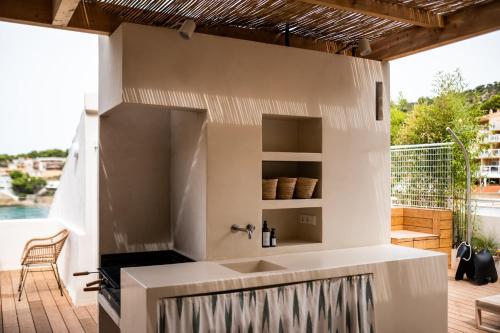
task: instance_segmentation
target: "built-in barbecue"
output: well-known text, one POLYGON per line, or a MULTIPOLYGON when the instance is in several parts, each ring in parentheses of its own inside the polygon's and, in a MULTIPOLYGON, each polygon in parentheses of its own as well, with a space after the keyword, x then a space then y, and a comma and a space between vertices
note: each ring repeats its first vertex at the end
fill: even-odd
POLYGON ((87 275, 95 273, 99 275, 99 279, 95 281, 88 283, 84 289, 86 291, 98 291, 104 297, 115 312, 120 316, 120 272, 121 268, 130 267, 175 264, 189 262, 195 261, 172 250, 159 251, 139 252, 128 253, 110 254, 101 255, 101 267, 95 272, 82 272, 74 273, 75 276, 87 275))

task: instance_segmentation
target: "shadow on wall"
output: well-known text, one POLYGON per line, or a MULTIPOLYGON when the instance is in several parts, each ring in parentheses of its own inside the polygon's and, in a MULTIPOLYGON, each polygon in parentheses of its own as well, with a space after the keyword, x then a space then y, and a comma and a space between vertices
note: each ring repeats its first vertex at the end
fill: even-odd
POLYGON ((295 116, 320 116, 311 114, 308 110, 306 103, 302 102, 284 101, 257 98, 214 95, 193 92, 171 91, 165 91, 157 89, 135 88, 124 88, 123 97, 125 103, 134 103, 152 105, 159 105, 179 110, 185 109, 193 111, 200 110, 207 111, 208 119, 210 123, 249 126, 261 126, 261 114, 269 114, 295 116))
POLYGON ((170 114, 161 110, 139 105, 124 105, 119 109, 115 110, 105 117, 101 117, 100 148, 100 174, 99 191, 101 199, 99 200, 100 238, 100 253, 107 253, 164 250, 168 248, 170 237, 170 209, 169 158, 170 114), (149 112, 146 118, 143 112, 149 112))
MULTIPOLYGON (((217 124, 248 125, 261 125, 261 114, 267 114, 316 117, 323 116, 327 118, 329 124, 332 128, 353 129, 357 128, 361 129, 374 128, 381 131, 388 131, 388 122, 372 122, 371 114, 360 110, 374 110, 375 100, 375 82, 384 79, 383 67, 377 62, 366 61, 365 59, 353 58, 346 63, 350 66, 351 75, 350 81, 337 87, 331 95, 317 97, 315 82, 311 82, 311 93, 306 95, 300 100, 286 99, 287 100, 254 96, 232 96, 194 91, 166 90, 141 87, 124 87, 122 93, 123 103, 132 103, 163 106, 179 110, 207 110, 209 122, 217 124), (350 96, 353 90, 357 96, 350 96), (332 102, 333 94, 337 98, 332 102)), ((384 100, 385 106, 389 105, 388 93, 386 93, 384 100)), ((388 84, 384 89, 388 92, 389 88, 388 84)), ((268 92, 267 96, 272 96, 272 92, 268 92)), ((384 115, 389 118, 388 114, 384 115)))
POLYGON ((207 149, 207 118, 205 112, 173 111, 171 115, 171 186, 171 218, 173 241, 175 248, 196 260, 202 260, 206 258, 206 217, 207 149))

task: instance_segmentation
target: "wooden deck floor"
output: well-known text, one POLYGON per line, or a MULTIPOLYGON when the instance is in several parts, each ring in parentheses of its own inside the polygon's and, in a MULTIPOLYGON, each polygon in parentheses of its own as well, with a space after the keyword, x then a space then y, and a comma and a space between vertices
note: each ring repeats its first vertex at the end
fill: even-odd
MULTIPOLYGON (((15 298, 18 280, 18 271, 5 271, 0 273, 0 332, 34 332, 38 333, 53 332, 96 332, 97 328, 96 306, 74 307, 67 294, 61 297, 58 291, 56 282, 51 272, 30 273, 26 285, 26 292, 19 303, 15 298)), ((475 328, 474 307, 474 299, 491 295, 500 294, 500 282, 483 286, 477 286, 466 281, 455 281, 451 270, 449 274, 448 307, 448 332, 453 333, 459 332, 466 333, 483 332, 475 328)), ((486 314, 484 322, 500 327, 500 317, 486 314)))
POLYGON ((97 332, 97 319, 96 306, 87 306, 77 307, 73 306, 66 292, 61 296, 57 287, 57 283, 51 271, 29 273, 23 295, 19 303, 16 298, 19 275, 19 271, 1 271, 0 276, 0 333, 23 332, 37 333, 54 332, 97 332))
MULTIPOLYGON (((478 298, 500 294, 500 282, 481 286, 477 286, 467 281, 454 281, 454 272, 449 271, 448 294, 448 332, 452 333, 461 332, 465 333, 484 332, 484 331, 476 329, 475 322, 475 315, 474 311, 475 307, 474 301, 478 298)), ((484 322, 497 328, 500 329, 500 316, 496 316, 491 314, 483 313, 484 322)))

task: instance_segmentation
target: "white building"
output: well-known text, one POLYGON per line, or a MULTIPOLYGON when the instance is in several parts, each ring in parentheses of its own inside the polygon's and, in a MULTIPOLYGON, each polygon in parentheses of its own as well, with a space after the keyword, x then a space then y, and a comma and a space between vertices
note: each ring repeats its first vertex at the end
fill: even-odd
POLYGON ((480 153, 480 180, 483 192, 498 192, 500 188, 500 112, 491 110, 490 110, 489 114, 481 118, 481 122, 488 126, 485 137, 484 148, 480 153))

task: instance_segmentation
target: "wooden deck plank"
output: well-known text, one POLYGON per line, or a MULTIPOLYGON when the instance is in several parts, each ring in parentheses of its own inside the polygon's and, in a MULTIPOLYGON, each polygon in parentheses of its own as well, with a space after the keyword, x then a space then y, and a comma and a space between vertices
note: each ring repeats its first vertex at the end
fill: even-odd
MULTIPOLYGON (((71 305, 83 328, 86 333, 92 333, 97 332, 97 322, 92 316, 88 308, 92 308, 96 309, 97 305, 77 306, 72 305, 72 301, 66 289, 63 287, 63 292, 67 302, 71 305)), ((97 304, 97 299, 96 302, 97 304)))
POLYGON ((38 293, 33 276, 29 273, 25 285, 25 292, 27 297, 35 328, 37 332, 46 332, 51 333, 52 331, 45 309, 41 300, 38 293))
POLYGON ((74 310, 82 326, 86 333, 96 333, 97 331, 97 324, 95 320, 93 318, 88 311, 86 307, 78 306, 80 307, 75 307, 74 310))
POLYGON ((65 324, 62 316, 54 300, 42 273, 40 272, 34 272, 30 273, 34 278, 36 286, 47 315, 50 324, 53 332, 59 333, 60 332, 67 333, 69 332, 65 324))
POLYGON ((81 324, 72 307, 68 302, 65 295, 61 295, 56 281, 52 273, 52 272, 47 271, 42 273, 44 276, 48 287, 57 306, 70 333, 85 333, 85 332, 81 324))
MULTIPOLYGON (((478 286, 466 280, 458 281, 454 281, 454 272, 449 270, 448 293, 448 332, 475 333, 485 332, 477 329, 475 323, 475 300, 482 297, 500 294, 500 282, 478 286)), ((483 313, 483 321, 490 326, 500 327, 500 316, 492 314, 483 313)))
POLYGON ((2 306, 1 310, 3 325, 3 331, 6 333, 16 332, 20 332, 19 327, 16 310, 15 303, 15 294, 12 288, 12 286, 9 272, 5 271, 0 273, 0 278, 1 290, 2 306))
MULTIPOLYGON (((18 319, 19 328, 21 333, 36 333, 34 322, 32 316, 27 298, 25 292, 23 292, 22 296, 20 301, 15 300, 16 312, 18 319)), ((20 277, 19 272, 11 271, 10 274, 12 286, 12 291, 17 291, 19 283, 20 277)))
POLYGON ((97 305, 93 306, 86 306, 87 309, 91 316, 97 324, 98 320, 97 315, 97 305))

